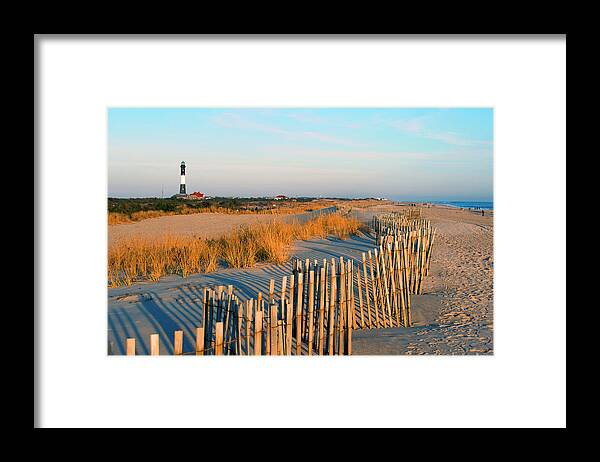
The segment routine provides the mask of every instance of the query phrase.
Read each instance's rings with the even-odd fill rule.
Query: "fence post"
[[[308,273],[310,269],[310,259],[307,258],[304,263],[303,276],[303,294],[306,293],[308,297],[309,274]],[[305,316],[305,311],[303,306],[302,309],[302,338],[305,339],[307,338],[307,332],[308,328],[307,323],[307,316]],[[308,301],[303,299],[303,303],[306,303],[308,309]]]
[[[210,298],[210,289],[206,288],[204,290],[203,319],[202,326],[204,329],[203,350],[206,350],[208,347],[208,333],[210,329],[209,322]]]
[[[356,273],[357,279],[357,283],[359,298],[360,321],[360,328],[363,329],[365,328],[365,322],[363,306],[363,297],[362,292],[361,275],[360,271],[359,269]]]
[[[131,356],[132,356],[136,355],[136,342],[135,338],[130,338],[126,339],[126,355]]]
[[[275,283],[274,279],[270,279],[269,292],[269,304],[272,304],[274,300],[274,293]]]
[[[374,268],[371,250],[369,250],[368,255],[370,267],[371,281],[371,289],[373,296],[374,302],[375,320],[376,328],[381,327],[379,316],[379,307],[377,286],[375,277],[374,272]]]
[[[405,282],[404,287],[406,294],[406,301],[407,299],[406,308],[406,314],[407,312],[406,321],[406,327],[411,327],[412,323],[411,314],[411,301],[410,297],[411,293],[409,284],[410,280],[410,271],[407,252],[409,251],[406,245],[403,250],[404,262],[404,270],[405,268],[404,280]]]
[[[183,351],[182,352],[183,346],[183,330],[179,330],[174,332],[174,355],[182,355]]]
[[[262,334],[263,318],[263,314],[262,310],[257,310],[254,317],[254,354],[260,356],[262,353]]]
[[[325,257],[323,260],[323,266],[325,271],[324,294],[324,329],[327,329],[329,305],[329,293],[330,291],[328,285],[330,269],[329,263]],[[326,334],[324,331],[324,336],[323,343],[325,349],[326,338]]]
[[[277,334],[277,354],[279,355],[283,355],[284,353],[284,321],[280,319],[279,321],[278,319]]]
[[[351,319],[352,327],[355,328],[357,323],[356,319],[357,317],[356,311],[356,307],[354,291],[354,261],[350,260],[348,263],[349,281],[349,288],[351,312]]]
[[[223,322],[217,322],[215,326],[216,330],[215,331],[215,355],[222,355],[223,351]]]
[[[381,278],[380,263],[379,253],[377,247],[374,250],[374,255],[376,274],[376,280],[378,292],[379,304],[381,308],[382,316],[382,321],[383,327],[387,327],[386,309],[385,302],[385,296],[383,290]]]
[[[270,332],[269,336],[270,340],[270,347],[269,351],[270,355],[278,355],[278,343],[277,339],[278,321],[277,305],[273,303],[270,307],[270,316],[269,318],[270,324],[269,328]]]
[[[293,303],[291,299],[289,300],[282,300],[282,312],[286,311],[285,330],[285,351],[286,355],[291,355],[292,343],[292,337],[293,315]],[[291,284],[293,284],[293,276],[291,276]]]
[[[212,341],[213,339],[213,331],[215,315],[215,298],[216,294],[214,290],[210,290],[208,294],[207,319],[207,323],[205,326],[205,350],[211,351],[213,347]]]
[[[287,276],[283,276],[282,279],[281,296],[281,300],[284,300],[286,297],[287,279]],[[283,311],[282,314],[283,316]]]
[[[301,338],[302,330],[302,316],[303,302],[302,298],[303,294],[303,273],[299,272],[297,276],[297,290],[296,317],[296,355],[301,355],[302,347],[302,342]]]
[[[237,355],[242,355],[242,333],[241,328],[243,316],[243,305],[236,298],[236,312],[237,316],[236,321],[236,345]]]
[[[396,262],[397,270],[398,289],[399,293],[402,324],[402,326],[406,327],[406,308],[405,301],[406,293],[404,285],[404,269],[402,265],[402,257],[401,251],[399,245],[399,241],[395,238],[394,245],[394,253]]]
[[[159,355],[159,334],[151,334],[150,337],[150,354],[153,355]]]
[[[253,320],[253,299],[251,299],[246,302],[246,317],[245,321],[246,343],[246,350],[248,356],[250,353],[250,327]]]
[[[319,312],[318,343],[318,354],[323,356],[324,342],[323,336],[324,334],[324,327],[325,305],[326,278],[325,275],[325,267],[320,268],[319,301]]]
[[[232,298],[228,290],[227,294],[223,293],[224,307],[224,315],[223,319],[224,323],[224,342],[226,346],[225,354],[227,354],[230,347],[230,343],[226,341],[230,338],[229,337],[230,326],[231,306]],[[226,296],[226,301],[225,299]]]
[[[204,328],[202,327],[198,327],[200,328],[196,328],[196,355],[203,355],[204,353]]]
[[[347,324],[346,337],[347,335],[346,342],[346,354],[351,356],[352,352],[352,338],[353,324],[352,315],[354,310],[353,303],[348,309]]]
[[[295,273],[290,276],[289,293],[288,308],[291,308],[292,315],[293,317],[295,298]],[[288,322],[292,323],[292,319]]]
[[[367,306],[367,310],[368,328],[372,328],[371,308],[370,303],[369,286],[367,272],[366,260],[366,256],[364,252],[362,254],[363,271],[365,287],[365,295]]]
[[[342,355],[343,353],[345,341],[344,338],[344,326],[346,322],[345,317],[346,305],[347,307],[346,298],[346,278],[345,265],[342,257],[340,257],[340,266],[339,289],[339,307],[338,330],[338,355]]]
[[[390,290],[392,303],[393,317],[395,327],[399,327],[400,325],[399,313],[397,296],[396,281],[395,283],[397,272],[396,266],[394,263],[391,245],[393,244],[389,243],[387,245],[387,250],[388,264],[390,275]]]
[[[309,273],[308,305],[308,356],[312,355],[313,346],[314,328],[314,272],[312,269]]]
[[[388,271],[386,263],[386,257],[385,252],[382,245],[380,248],[380,252],[379,256],[381,264],[383,285],[384,293],[385,295],[386,311],[388,323],[388,327],[393,327],[391,306],[390,299],[390,294],[388,284],[388,277],[389,279]]]
[[[266,324],[265,335],[265,355],[271,355],[271,339],[270,316],[270,302],[268,301],[266,308],[266,310],[262,310],[263,312],[264,324]],[[261,305],[262,308],[262,302]]]
[[[336,297],[337,293],[336,270],[335,262],[332,258],[332,263],[330,273],[331,273],[329,309],[328,326],[328,341],[327,345],[328,355],[333,355],[334,353],[335,339],[334,335],[335,329],[335,309]]]
[[[345,333],[346,337],[345,344],[346,342],[346,353],[348,356],[351,352],[351,336],[353,327],[355,323],[354,315],[355,313],[354,301],[353,284],[353,263],[351,259],[347,263],[347,296],[348,300],[347,307],[347,313],[346,320],[347,318],[346,331]]]

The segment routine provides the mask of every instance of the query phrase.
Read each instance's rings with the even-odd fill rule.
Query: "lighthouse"
[[[186,194],[185,173],[185,169],[186,169],[185,163],[186,162],[182,161],[180,166],[181,176],[179,194],[184,195]]]

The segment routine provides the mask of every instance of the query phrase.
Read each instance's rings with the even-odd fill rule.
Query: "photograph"
[[[35,35],[34,42],[34,429],[195,429],[202,440],[211,430],[314,429],[566,429],[566,418],[566,35],[251,34]]]
[[[107,355],[232,356],[494,355],[494,111],[493,107],[121,107],[107,107]]]

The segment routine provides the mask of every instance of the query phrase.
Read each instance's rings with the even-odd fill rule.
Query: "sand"
[[[204,213],[185,215],[173,215],[147,219],[137,222],[112,225],[108,226],[108,246],[134,238],[150,239],[159,238],[164,235],[191,236],[214,238],[220,237],[230,231],[243,225],[249,225],[255,223],[263,223],[275,220],[283,220],[288,221],[297,220],[302,221],[321,213],[333,210],[337,207],[330,207],[313,212],[286,215],[280,214],[238,214]]]
[[[424,215],[432,220],[438,231],[432,257],[431,274],[426,278],[423,294],[412,298],[414,328],[358,330],[353,333],[353,355],[426,354],[472,355],[493,354],[493,218],[472,212],[437,206],[423,209]],[[124,354],[125,337],[137,337],[138,354],[148,354],[150,333],[159,333],[162,353],[172,354],[172,339],[174,330],[184,330],[184,352],[193,350],[194,328],[201,324],[199,306],[203,287],[232,284],[241,298],[254,297],[257,291],[268,292],[269,279],[274,278],[277,292],[280,287],[282,276],[290,274],[290,265],[262,264],[250,269],[221,269],[214,273],[193,275],[185,279],[178,276],[167,276],[157,283],[146,282],[127,287],[108,290],[108,332],[109,354]],[[162,217],[133,224],[110,226],[109,233],[114,240],[135,234],[158,233],[166,220],[172,228],[170,232],[197,233],[199,225],[203,232],[214,237],[240,224],[239,220],[260,219],[261,215],[239,215],[200,214],[196,215]],[[360,259],[361,253],[374,248],[374,237],[368,233],[362,233],[347,240],[333,238],[296,242],[291,255],[304,259],[340,257]],[[360,219],[368,221],[375,213],[398,209],[394,206],[378,206],[355,211]]]

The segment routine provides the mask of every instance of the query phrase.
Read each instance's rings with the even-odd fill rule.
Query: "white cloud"
[[[350,146],[358,146],[358,143],[351,140],[330,135],[326,133],[315,131],[298,131],[283,129],[272,125],[251,121],[235,113],[228,112],[212,118],[213,122],[220,126],[228,128],[257,131],[269,134],[280,135],[293,139],[310,139],[335,144]]]
[[[435,140],[443,142],[447,144],[458,146],[491,146],[491,141],[483,140],[477,140],[461,137],[458,133],[450,131],[438,131],[428,128],[424,122],[426,118],[426,116],[409,119],[401,120],[396,120],[390,123],[390,125],[399,129],[404,132],[423,137],[423,138]]]

